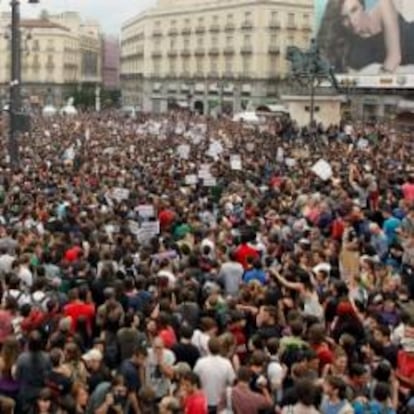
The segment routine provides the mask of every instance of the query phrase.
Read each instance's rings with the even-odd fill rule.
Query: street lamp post
[[[11,0],[11,68],[10,91],[10,95],[9,112],[10,116],[9,137],[8,147],[10,160],[10,163],[13,169],[17,169],[19,166],[19,146],[17,134],[19,127],[19,113],[21,109],[21,44],[20,21],[20,0]],[[39,2],[39,0],[28,0],[28,3],[35,4]]]

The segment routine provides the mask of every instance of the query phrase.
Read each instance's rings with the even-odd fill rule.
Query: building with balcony
[[[99,39],[97,31],[92,35],[85,33],[83,24],[78,13],[64,13],[57,16],[43,16],[37,19],[25,19],[21,20],[22,45],[21,50],[22,103],[26,106],[43,107],[47,102],[59,106],[73,93],[74,88],[78,88],[86,79],[83,73],[84,57],[83,52],[86,48],[82,45],[92,39]],[[11,17],[9,13],[5,13],[0,16],[0,31],[5,34],[0,39],[0,50],[3,57],[0,61],[0,98],[3,103],[7,102],[9,98],[9,86],[11,74],[11,56],[10,27]],[[94,74],[94,82],[101,82],[100,66],[101,54],[101,45],[95,49],[99,63]],[[70,17],[70,22],[64,19]],[[84,32],[84,39],[80,36]]]
[[[231,111],[238,111],[248,106],[265,104],[276,100],[288,68],[285,56],[286,46],[295,45],[301,48],[308,48],[312,33],[311,27],[313,20],[313,0],[158,0],[156,6],[124,23],[121,38],[121,86],[124,105],[136,106],[145,111],[164,112],[171,105],[185,105],[203,113],[212,113],[219,109]]]

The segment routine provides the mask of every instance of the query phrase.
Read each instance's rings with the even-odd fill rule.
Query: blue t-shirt
[[[379,401],[374,400],[365,405],[359,402],[354,402],[353,406],[355,414],[365,414],[369,412],[371,414],[396,414],[396,412],[393,408],[387,407],[380,403]]]
[[[321,413],[324,414],[337,414],[344,408],[347,403],[346,401],[341,401],[338,403],[334,404],[329,402],[330,401],[326,401],[322,404],[321,409]]]

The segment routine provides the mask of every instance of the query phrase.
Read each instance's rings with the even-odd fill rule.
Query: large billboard
[[[352,77],[360,87],[410,88],[414,86],[414,0],[315,0],[316,32],[319,45],[322,54],[334,67],[340,80],[343,76]]]

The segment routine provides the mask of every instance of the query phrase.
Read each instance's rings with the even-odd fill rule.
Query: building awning
[[[168,86],[168,91],[177,91],[177,84],[175,83],[170,83]]]
[[[204,92],[204,83],[196,83],[195,87],[195,91],[198,92]]]
[[[154,83],[153,86],[153,90],[155,91],[159,91],[161,88],[161,83]]]
[[[235,85],[231,83],[224,85],[223,92],[226,93],[233,93],[235,88],[234,86]]]
[[[213,84],[209,84],[209,92],[218,92],[218,87],[217,83],[211,83]]]
[[[398,109],[414,113],[414,101],[410,100],[400,100],[398,104]]]
[[[178,107],[184,109],[188,109],[189,107],[189,103],[186,101],[178,101],[177,104]]]
[[[242,93],[251,93],[252,91],[252,86],[249,84],[243,84],[242,87]]]

